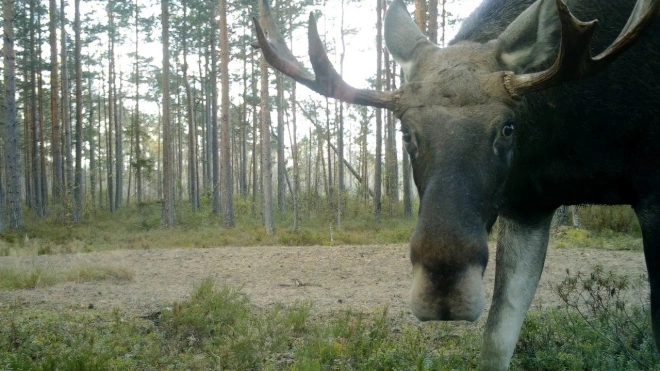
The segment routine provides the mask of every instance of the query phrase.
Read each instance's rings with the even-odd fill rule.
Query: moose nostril
[[[430,274],[423,266],[416,266],[413,270],[413,283],[411,292],[410,303],[413,314],[421,321],[437,320],[450,321],[461,320],[474,321],[479,318],[485,306],[485,300],[482,281],[483,268],[475,264],[465,267],[459,276],[452,280],[435,280],[439,277]]]

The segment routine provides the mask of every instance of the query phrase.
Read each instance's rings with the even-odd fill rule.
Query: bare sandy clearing
[[[120,250],[81,254],[29,257],[0,257],[0,267],[29,267],[40,266],[46,269],[63,270],[81,263],[89,262],[95,265],[120,265],[135,272],[134,280],[127,282],[104,281],[80,283],[67,282],[44,288],[26,290],[0,291],[0,306],[22,305],[47,309],[83,309],[92,304],[95,309],[106,310],[117,308],[135,314],[145,314],[159,310],[175,301],[185,300],[197,284],[207,277],[213,277],[217,283],[239,288],[249,295],[253,304],[265,309],[277,302],[288,304],[301,301],[311,301],[313,313],[323,313],[348,308],[368,312],[387,307],[390,314],[409,313],[407,301],[411,275],[408,246],[402,244],[381,246],[295,247],[260,247],[185,249]],[[642,252],[550,248],[540,286],[534,302],[548,308],[559,305],[559,299],[552,288],[566,277],[566,270],[588,272],[597,263],[618,273],[636,276],[646,272]],[[495,248],[491,246],[491,259],[485,276],[486,298],[492,297]]]

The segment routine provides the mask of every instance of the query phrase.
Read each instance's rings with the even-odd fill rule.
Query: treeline
[[[267,68],[258,50],[251,45],[255,37],[251,18],[260,16],[260,1],[138,0],[67,1],[61,0],[3,0],[4,41],[0,140],[0,228],[24,228],[23,208],[27,206],[36,218],[53,217],[78,223],[95,211],[113,212],[132,203],[162,202],[162,225],[176,225],[176,208],[189,207],[196,213],[206,199],[226,227],[234,226],[234,199],[250,200],[252,216],[262,218],[268,233],[274,233],[273,210],[292,209],[297,229],[300,208],[327,203],[340,226],[347,197],[361,199],[380,219],[387,204],[385,215],[412,215],[412,191],[410,164],[397,136],[395,119],[390,112],[332,102],[317,96],[303,97],[291,80]],[[376,57],[369,68],[374,74],[367,83],[378,89],[391,89],[400,84],[400,71],[382,44],[382,21],[387,4],[382,0],[370,5],[344,0],[339,4],[307,0],[274,0],[272,7],[282,31],[296,54],[305,54],[307,42],[293,38],[297,32],[306,33],[306,14],[312,10],[326,19],[325,40],[331,55],[337,55],[336,67],[343,75],[347,38],[358,30],[350,28],[349,7],[370,11],[360,22],[377,26]],[[421,29],[438,30],[443,38],[451,17],[441,3],[416,1]]]

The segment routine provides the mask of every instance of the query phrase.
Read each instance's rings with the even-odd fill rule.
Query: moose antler
[[[582,22],[573,16],[565,3],[561,0],[555,0],[561,24],[561,38],[558,56],[553,65],[545,71],[520,75],[516,75],[510,72],[505,73],[504,82],[506,88],[513,98],[520,99],[522,95],[557,85],[565,81],[574,80],[594,75],[610,63],[621,53],[631,46],[649,25],[658,12],[660,5],[660,0],[638,0],[628,21],[615,41],[605,50],[596,57],[592,57],[590,52],[592,36],[598,21]]]
[[[314,16],[310,12],[308,37],[309,41],[309,56],[315,75],[309,73],[293,55],[276,26],[267,0],[262,0],[264,13],[262,17],[263,29],[257,18],[253,18],[256,30],[258,41],[257,47],[260,47],[266,60],[271,66],[316,92],[328,97],[335,98],[344,102],[394,110],[399,96],[399,91],[390,91],[384,92],[372,90],[354,88],[347,84],[336,71],[329,59],[321,41]]]

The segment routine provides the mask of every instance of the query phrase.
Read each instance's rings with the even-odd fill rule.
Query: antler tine
[[[648,26],[658,12],[660,5],[660,0],[638,0],[629,19],[618,37],[607,49],[595,57],[591,56],[590,48],[593,34],[598,21],[582,22],[573,16],[565,3],[561,0],[556,0],[559,17],[561,24],[561,37],[558,56],[553,65],[547,70],[535,73],[517,75],[507,72],[505,76],[505,86],[513,98],[519,99],[524,94],[544,89],[564,82],[594,75],[610,63],[621,53],[631,46]]]
[[[316,92],[325,96],[337,99],[345,102],[394,110],[398,96],[398,91],[384,92],[362,89],[356,89],[347,84],[337,72],[329,59],[319,36],[315,19],[311,12],[309,20],[309,56],[316,76],[309,73],[293,55],[282,36],[277,29],[266,0],[263,0],[264,4],[263,30],[257,18],[253,18],[257,34],[258,42],[265,58],[271,66]]]
[[[255,26],[258,42],[256,46],[261,48],[265,58],[271,66],[304,85],[313,89],[315,78],[312,74],[308,72],[296,58],[287,46],[283,37],[277,27],[270,11],[270,7],[267,0],[263,0],[263,7],[264,11],[263,22],[263,30],[258,19],[253,16],[253,21]]]

